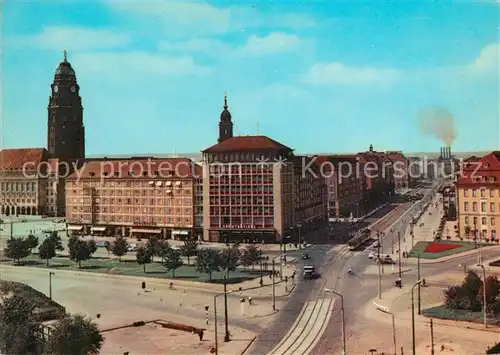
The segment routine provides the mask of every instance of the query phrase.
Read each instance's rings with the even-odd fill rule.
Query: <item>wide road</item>
[[[365,270],[375,263],[367,257],[368,251],[352,252],[352,254],[342,269],[336,271],[339,279],[334,283],[329,284],[328,288],[333,289],[344,296],[344,304],[346,320],[346,326],[348,337],[353,335],[349,329],[354,329],[360,322],[358,311],[377,294],[379,285],[377,277],[371,274],[364,274]],[[388,245],[396,235],[398,231],[403,235],[413,217],[417,215],[434,192],[432,189],[419,189],[420,193],[424,194],[424,198],[416,203],[406,203],[397,207],[394,213],[389,214],[387,218],[380,221],[372,227],[372,231],[386,232],[382,244]],[[331,316],[323,334],[310,354],[341,354],[341,335],[340,302],[336,302]],[[381,287],[382,292],[392,287],[398,274],[382,277]],[[353,277],[347,277],[347,267],[352,268],[357,275]],[[386,273],[391,269],[385,267]],[[375,324],[373,329],[377,329]],[[394,232],[390,233],[391,228]]]
[[[340,275],[337,270],[342,270],[352,253],[348,252],[346,246],[314,245],[307,249],[311,260],[305,261],[299,260],[298,271],[299,277],[296,289],[287,303],[280,311],[276,321],[261,334],[246,353],[253,355],[260,355],[269,353],[282,339],[289,338],[294,340],[285,341],[279,349],[274,351],[275,354],[297,354],[309,352],[314,346],[315,339],[312,332],[320,333],[320,329],[313,329],[307,338],[305,333],[296,328],[293,334],[287,334],[297,320],[310,320],[308,327],[312,327],[312,323],[321,323],[321,317],[328,312],[329,308],[335,305],[328,300],[323,302],[324,298],[331,299],[331,295],[323,295],[322,291],[327,283],[336,281]],[[378,211],[365,221],[369,223],[375,223],[382,228],[389,225],[408,209],[398,204],[391,204]],[[302,280],[300,272],[304,263],[314,264],[322,275],[318,280]]]

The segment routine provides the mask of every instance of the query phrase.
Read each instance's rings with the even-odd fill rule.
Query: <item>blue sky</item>
[[[83,100],[87,155],[197,152],[213,144],[217,137],[217,126],[225,91],[235,126],[235,133],[241,135],[265,134],[301,152],[353,152],[366,150],[371,142],[377,150],[438,151],[442,144],[434,137],[420,132],[419,111],[435,108],[446,110],[454,116],[457,134],[452,148],[457,151],[491,150],[500,147],[499,107],[498,37],[500,5],[494,1],[352,1],[282,1],[154,2],[144,1],[7,2],[3,4],[3,111],[2,144],[4,148],[45,146],[48,98],[54,73],[65,48],[77,75]]]

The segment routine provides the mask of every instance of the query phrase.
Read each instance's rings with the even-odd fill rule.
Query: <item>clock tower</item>
[[[233,137],[233,124],[230,112],[229,113],[227,102],[227,95],[225,95],[224,98],[224,102],[223,111],[221,112],[219,124],[219,136],[218,141],[219,143]]]
[[[66,51],[64,51],[64,58],[56,70],[54,80],[51,86],[51,96],[49,97],[48,112],[48,150],[51,156],[65,161],[77,159],[82,160],[85,156],[85,137],[83,121],[83,112],[82,101],[79,92],[80,88],[77,82],[75,72],[68,61]]]

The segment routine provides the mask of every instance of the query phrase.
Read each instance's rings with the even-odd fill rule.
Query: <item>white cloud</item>
[[[210,68],[202,66],[196,64],[191,57],[180,57],[176,58],[141,52],[105,52],[103,53],[84,53],[75,55],[72,59],[74,66],[79,68],[79,71],[96,72],[102,74],[125,78],[130,75],[145,75],[168,76],[201,75],[210,73]]]
[[[226,32],[229,28],[230,24],[230,10],[215,7],[206,3],[192,2],[183,2],[183,3],[171,1],[165,2],[115,1],[111,1],[107,3],[112,9],[132,15],[136,17],[139,15],[148,16],[156,19],[153,21],[164,26],[171,32],[177,32],[186,35],[188,30],[206,34],[217,34]]]
[[[238,55],[245,56],[261,56],[279,53],[283,53],[293,51],[297,49],[301,43],[301,39],[297,36],[280,32],[275,32],[263,37],[255,36],[250,36],[247,40],[246,44],[240,47],[236,51]]]
[[[207,38],[200,38],[196,37],[185,41],[162,41],[157,45],[160,50],[175,52],[204,52],[207,54],[212,54],[217,55],[224,54],[231,51],[231,46],[224,42],[217,39]]]
[[[394,84],[400,81],[403,75],[403,73],[396,69],[386,68],[364,67],[350,67],[338,62],[334,62],[330,63],[320,63],[313,65],[305,75],[304,80],[305,81],[311,84],[328,85],[328,84],[351,85],[383,85]]]
[[[100,49],[121,47],[130,43],[131,38],[128,34],[120,33],[106,29],[95,29],[79,27],[69,27],[47,26],[38,34],[23,36],[17,36],[8,38],[8,46],[11,45],[20,48],[31,46],[43,49],[54,50],[61,50],[65,48],[69,51],[76,51]]]
[[[478,57],[469,65],[469,69],[474,73],[478,73],[493,72],[498,74],[499,63],[500,49],[500,44],[498,43],[488,45],[482,49]]]

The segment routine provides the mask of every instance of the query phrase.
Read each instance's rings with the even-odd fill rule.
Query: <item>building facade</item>
[[[63,60],[56,69],[49,99],[48,108],[47,131],[47,148],[7,149],[0,151],[0,207],[2,215],[32,215],[65,216],[65,178],[81,165],[85,156],[82,100],[79,94],[80,88],[77,82],[75,72],[68,61],[65,53]]]
[[[221,242],[278,242],[291,239],[303,231],[311,229],[324,218],[325,211],[324,202],[324,182],[307,175],[303,177],[299,174],[300,168],[298,158],[294,156],[292,149],[266,136],[233,136],[231,116],[225,98],[224,107],[220,117],[218,143],[203,151],[203,237],[204,241]]]
[[[397,190],[407,190],[410,186],[410,175],[409,160],[404,156],[402,152],[396,151],[390,151],[385,153],[389,159],[392,163],[392,169],[394,188]]]
[[[188,236],[197,237],[201,232],[199,223],[201,168],[188,158],[175,158],[163,159],[157,158],[131,159],[125,160],[90,160],[66,180],[66,213],[69,230],[86,235],[100,234],[145,237],[156,235],[165,238],[181,239]]]
[[[456,200],[458,215],[458,227],[459,235],[468,239],[479,238],[486,240],[499,240],[498,234],[500,218],[500,151],[494,151],[480,158],[471,159],[466,161],[462,164],[461,170],[456,179]]]
[[[365,192],[365,183],[362,165],[354,157],[336,156],[321,156],[316,159],[325,178],[328,215],[329,218],[347,218],[352,217],[357,219],[360,215],[360,207],[364,198]]]

